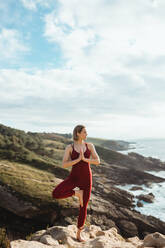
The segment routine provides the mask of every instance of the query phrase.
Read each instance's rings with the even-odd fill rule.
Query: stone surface
[[[126,240],[118,233],[116,228],[111,228],[107,230],[103,231],[99,226],[92,225],[89,227],[85,227],[81,234],[81,235],[85,242],[78,242],[76,239],[77,227],[74,225],[70,225],[66,227],[58,226],[54,226],[45,230],[40,231],[42,232],[36,232],[32,237],[31,241],[20,240],[16,240],[11,242],[11,248],[65,248],[118,248],[122,247],[123,248],[135,248],[139,246],[142,242],[137,237],[130,239]],[[41,241],[35,241],[32,239],[36,238]]]
[[[142,190],[144,189],[140,186],[134,186],[130,188],[131,191]]]
[[[54,226],[45,230],[40,231],[42,232],[37,232],[32,235],[31,241],[21,240],[16,240],[11,242],[11,248],[155,248],[153,247],[160,248],[165,248],[165,235],[157,232],[149,234],[145,236],[144,240],[140,240],[137,236],[125,239],[118,233],[116,228],[111,228],[107,230],[103,231],[99,226],[91,225],[89,227],[85,227],[81,233],[81,237],[86,241],[84,242],[77,242],[76,237],[77,227],[74,225],[70,225],[66,227],[58,226]],[[37,237],[39,241],[32,240]]]
[[[143,207],[143,203],[142,202],[138,200],[137,205],[139,207]]]
[[[165,235],[161,234],[162,233],[154,232],[156,233],[149,234],[144,238],[144,242],[143,245],[146,246],[151,246],[159,248],[165,247]]]
[[[37,214],[37,212],[40,210],[35,206],[33,206],[30,202],[24,201],[23,200],[18,198],[15,193],[11,191],[12,190],[7,187],[8,186],[4,186],[0,185],[0,199],[4,199],[1,201],[0,202],[0,206],[10,211],[19,216],[22,216],[26,218],[30,218]]]
[[[155,196],[151,193],[147,194],[141,194],[135,197],[137,198],[144,201],[149,203],[153,203],[154,201]]]
[[[19,240],[15,240],[17,241],[12,241],[10,244],[11,248],[66,248],[66,246],[57,245],[53,245],[53,246],[43,244],[37,241],[31,241]]]

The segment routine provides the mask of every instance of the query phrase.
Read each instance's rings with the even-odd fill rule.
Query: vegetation
[[[88,137],[87,140],[89,142],[91,142],[96,145],[109,149],[116,151],[125,150],[129,149],[129,142],[118,140],[112,140],[106,139],[96,138]]]
[[[1,124],[0,125],[0,185],[4,186],[20,199],[30,202],[40,209],[41,212],[46,210],[49,214],[51,210],[58,210],[59,206],[59,202],[52,198],[52,190],[59,182],[59,178],[63,179],[67,177],[71,168],[62,168],[61,163],[66,145],[73,142],[71,138],[71,134],[67,134],[63,135],[55,133],[38,133],[26,132],[5,126]],[[4,248],[8,248],[8,241],[5,230],[4,228],[8,227],[15,231],[16,228],[24,230],[25,235],[29,234],[28,230],[32,230],[33,223],[27,221],[20,218],[20,223],[22,224],[15,225],[15,217],[18,221],[19,216],[9,215],[13,213],[7,213],[5,209],[1,210],[2,214],[0,214],[0,247]],[[105,149],[101,145],[106,141],[103,139],[96,139],[88,138],[86,142],[91,142],[95,144],[102,161],[104,160],[109,160],[109,155],[111,160],[117,160],[119,153]],[[63,208],[70,206],[71,201],[78,201],[76,197],[72,199],[68,198],[60,200],[60,205]],[[34,231],[41,224],[35,223]]]
[[[54,160],[58,160],[61,159],[62,155],[62,150],[64,149],[65,145],[65,144],[63,139],[63,143],[59,142],[54,143],[53,146],[50,145],[50,141],[47,145],[41,134],[36,133],[32,133],[30,132],[26,133],[23,131],[0,125],[0,156],[1,158],[10,160],[15,161],[24,162],[32,164],[36,163],[47,162],[54,164]],[[57,153],[57,149],[61,151]]]
[[[6,233],[6,229],[4,228],[0,228],[0,247],[3,248],[10,248],[10,242],[8,238]]]
[[[73,141],[55,133],[38,133],[26,132],[1,125],[0,126],[0,167],[1,171],[0,176],[0,184],[6,185],[19,194],[25,199],[30,200],[36,204],[40,204],[45,202],[50,203],[52,202],[52,197],[50,193],[55,186],[59,181],[55,178],[65,178],[68,174],[72,167],[64,169],[62,168],[61,163],[64,151],[66,144],[70,143]],[[98,145],[97,150],[102,160],[105,159],[114,162],[119,159],[120,156],[124,158],[124,155],[118,153],[102,147]],[[86,141],[91,141],[98,144],[105,142],[105,139],[91,139],[91,138]]]

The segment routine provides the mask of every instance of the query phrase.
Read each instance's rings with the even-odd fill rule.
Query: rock
[[[143,207],[143,203],[140,201],[138,201],[137,204],[138,207]]]
[[[59,242],[58,241],[53,239],[51,235],[43,235],[40,239],[40,241],[41,243],[54,246],[55,245],[59,245]]]
[[[144,195],[146,194],[141,194],[138,196],[135,197],[137,198],[144,201],[149,203],[153,203],[155,196],[151,193],[148,194]]]
[[[144,189],[140,186],[132,186],[134,187],[130,188],[131,191],[142,190]]]
[[[137,185],[164,181],[165,179],[152,175],[143,171],[144,167],[149,169],[151,164],[158,163],[158,169],[162,168],[163,164],[162,163],[151,159],[147,160],[137,155],[128,156],[102,149],[99,154],[104,154],[101,166],[92,166],[93,182],[92,192],[87,211],[87,222],[93,225],[99,225],[103,231],[108,229],[114,227],[126,238],[136,235],[140,238],[144,238],[145,234],[157,231],[165,234],[165,223],[158,219],[143,215],[133,209],[135,206],[133,194],[118,188],[115,185],[131,183],[136,183]],[[23,200],[24,198],[17,192],[15,192],[6,186],[0,186],[0,196],[1,200],[0,205],[4,209],[8,209],[10,212],[22,217],[28,218],[36,224],[36,219],[47,225],[51,226],[75,224],[77,221],[79,210],[79,206],[77,198],[72,197],[65,199],[53,200],[49,202],[40,203],[39,198],[33,199],[32,204],[30,201],[31,197],[27,197],[27,201]],[[56,178],[56,183],[59,183],[63,180]],[[21,229],[22,225],[20,223],[17,227]],[[21,222],[24,222],[26,227],[26,219]],[[34,241],[38,241],[37,235]],[[151,195],[148,198],[153,199]],[[50,198],[51,196],[51,189],[50,191]]]
[[[154,232],[156,233],[148,234],[144,239],[144,240],[143,246],[146,247],[144,246],[149,246],[154,247],[161,248],[165,246],[165,235],[162,234],[158,232]]]
[[[112,201],[113,201],[120,204],[127,206],[132,206],[133,204],[132,199],[133,201],[133,197],[134,197],[132,193],[128,193],[127,191],[124,191],[120,189],[113,187],[112,186],[109,190],[108,196],[111,200]]]
[[[151,188],[152,188],[152,183],[151,182],[147,182],[145,183],[146,187]]]
[[[46,234],[46,231],[45,230],[41,230],[36,232],[31,236],[31,240],[35,241],[39,241],[42,236],[42,235]]]
[[[85,242],[81,243],[76,240],[77,229],[76,225],[70,225],[66,227],[58,226],[54,226],[46,230],[42,230],[41,232],[37,232],[33,234],[33,238],[37,236],[39,241],[34,241],[16,240],[11,242],[11,248],[117,248],[115,247],[122,248],[134,248],[138,247],[141,242],[137,237],[130,239],[126,240],[118,233],[116,228],[112,228],[108,230],[104,231],[98,226],[92,225],[89,227],[85,227],[81,234],[81,235]],[[39,233],[41,234],[39,238]]]
[[[66,248],[66,246],[57,245],[53,245],[53,246],[43,244],[37,241],[31,241],[21,240],[22,239],[10,242],[10,244],[11,248],[52,248],[50,247],[55,248]]]
[[[145,236],[144,240],[140,240],[137,236],[125,239],[118,233],[116,228],[111,228],[107,230],[103,231],[99,226],[91,225],[89,227],[85,227],[81,234],[81,235],[85,242],[78,242],[76,239],[77,228],[76,225],[70,225],[66,227],[60,226],[54,226],[45,230],[38,232],[34,233],[32,237],[38,237],[39,241],[29,240],[31,241],[23,240],[17,240],[10,242],[11,248],[152,248],[156,247],[157,248],[161,248],[165,247],[165,235],[158,232],[152,233]],[[124,223],[126,228],[126,224],[132,227],[132,223]]]
[[[2,200],[0,201],[0,205],[1,207],[6,209],[10,211],[19,216],[22,216],[26,218],[31,218],[35,215],[36,215],[39,210],[36,206],[33,206],[31,202],[23,201],[23,200],[18,198],[14,192],[9,189],[9,187],[0,185],[0,198],[4,200]]]
[[[139,246],[143,244],[143,241],[141,240],[136,236],[135,237],[127,238],[126,241],[131,243],[132,245]]]
[[[138,230],[136,226],[133,222],[125,220],[120,220],[118,226],[119,224],[119,226],[122,230],[123,233],[124,231],[124,236],[125,236],[129,237],[138,235]]]
[[[100,226],[102,230],[106,230],[109,228],[115,227],[122,236],[126,238],[130,237],[137,236],[142,239],[143,239],[146,233],[151,233],[157,231],[165,235],[165,223],[162,221],[154,217],[142,215],[141,213],[133,209],[132,208],[132,204],[133,205],[131,201],[132,195],[127,192],[123,190],[117,189],[113,186],[109,186],[109,194],[106,195],[101,191],[94,189],[91,198],[91,204],[90,209],[87,210],[90,215],[90,223],[96,225]],[[128,204],[122,204],[121,198],[124,202]],[[129,224],[134,226],[131,227],[133,228],[129,228]],[[106,211],[101,211],[101,209],[106,209]],[[118,201],[117,196],[120,196]]]

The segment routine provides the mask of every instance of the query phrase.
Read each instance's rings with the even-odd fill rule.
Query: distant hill
[[[27,132],[13,128],[0,124],[0,159],[7,159],[11,161],[27,163],[39,168],[45,168],[49,169],[53,166],[57,166],[61,165],[61,162],[63,155],[64,150],[67,144],[69,144],[73,142],[71,134],[48,133],[44,132],[43,133],[31,132]],[[102,139],[89,137],[86,142],[91,142],[98,146],[99,146],[116,151],[117,150],[123,150],[128,148],[129,143],[124,141],[118,141]]]
[[[116,151],[128,150],[129,148],[130,143],[126,141],[118,140],[112,140],[97,138],[88,137],[87,140],[89,142],[91,142],[96,145],[102,146],[102,147]]]

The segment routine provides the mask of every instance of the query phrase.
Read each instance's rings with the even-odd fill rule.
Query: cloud
[[[159,91],[155,86],[154,91],[147,88],[144,92],[144,87],[135,83],[136,78],[131,78],[130,74],[110,78],[109,75],[105,78],[100,76],[100,78],[92,72],[86,74],[85,71],[72,71],[69,69],[55,69],[53,70],[37,71],[31,72],[23,70],[0,70],[0,84],[1,88],[0,95],[0,99],[1,119],[4,124],[6,119],[13,120],[17,123],[18,127],[27,129],[30,125],[32,130],[52,131],[56,131],[67,132],[76,124],[81,123],[87,126],[91,135],[102,137],[106,137],[106,133],[110,132],[109,137],[124,138],[131,138],[137,135],[136,128],[140,132],[137,137],[149,135],[154,122],[158,127],[158,122],[161,121],[159,127],[163,128],[162,124],[165,120],[162,114],[164,110],[164,103],[163,94],[165,86],[161,88],[162,94],[158,100]],[[151,135],[160,135],[161,129],[156,128]],[[117,82],[115,85],[113,82]]]
[[[77,10],[77,2],[73,0],[68,1],[60,0],[60,6],[58,10],[55,10],[45,16],[45,37],[51,42],[59,43],[64,55],[68,60],[67,66],[74,67],[84,66],[89,67],[95,71],[99,70],[103,72],[125,69],[126,58],[132,58],[137,59],[142,56],[147,59],[152,59],[156,56],[160,56],[165,53],[164,45],[165,41],[165,36],[162,36],[164,28],[164,16],[160,8],[164,6],[163,1],[154,2],[149,0],[145,2],[141,0],[135,1],[109,1],[93,0],[89,1],[85,0],[80,2]]]
[[[33,69],[28,71],[24,68],[17,70],[0,70],[0,83],[1,87],[0,96],[1,120],[15,120],[21,128],[37,130],[67,132],[75,125],[79,123],[87,125],[90,136],[113,138],[128,138],[152,136],[159,137],[163,134],[165,118],[163,114],[165,105],[164,96],[165,84],[164,86],[165,37],[163,36],[165,19],[164,12],[165,3],[161,0],[154,1],[130,0],[126,1],[122,0],[113,1],[103,0],[80,1],[72,0],[58,0],[58,8],[54,7],[48,12],[40,12],[44,22],[44,29],[43,38],[61,49],[63,63],[61,67],[50,70],[43,70]],[[14,30],[3,29],[9,32],[7,42],[0,43],[4,52],[3,57],[13,57],[26,52],[26,48],[20,34]],[[32,10],[37,10],[45,5],[45,1],[39,0],[32,1],[21,0],[25,8]]]
[[[39,5],[43,7],[47,7],[46,8],[50,7],[50,4],[54,1],[52,0],[45,0],[47,1],[43,0],[21,0],[21,1],[25,8],[26,8],[30,10],[37,10],[37,8]]]
[[[163,65],[164,60],[160,61],[160,65],[158,69],[155,62],[160,59],[165,52],[164,46],[165,40],[165,36],[162,36],[165,19],[161,9],[164,5],[163,1],[126,1],[104,1],[98,0],[94,1],[90,1],[85,0],[79,3],[79,9],[76,8],[77,2],[73,0],[69,1],[60,0],[60,6],[58,10],[55,10],[45,16],[45,36],[49,42],[59,44],[66,60],[65,66],[69,70],[90,76],[93,75],[93,80],[87,79],[83,84],[85,88],[90,82],[91,88],[98,84],[100,104],[100,112],[104,108],[116,113],[131,114],[135,111],[137,115],[150,115],[150,105],[163,100],[163,95],[156,86],[157,81],[161,82],[164,80]],[[159,93],[160,99],[157,98]],[[113,107],[108,107],[112,104]]]
[[[28,52],[29,50],[29,49],[24,43],[20,33],[17,30],[13,29],[9,29],[3,28],[0,33],[0,44],[1,56],[0,60],[2,61],[11,59],[15,59],[17,60],[20,55]],[[13,62],[14,64],[14,61]]]

